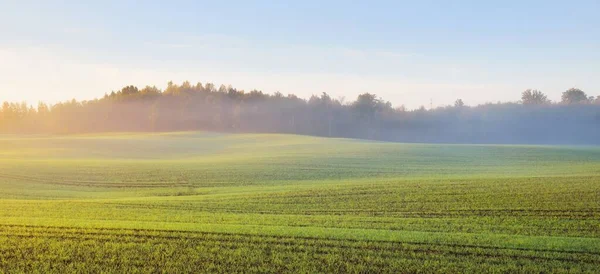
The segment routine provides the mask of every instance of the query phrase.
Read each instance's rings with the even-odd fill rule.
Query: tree
[[[1,109],[2,113],[2,118],[7,121],[13,119],[14,111],[11,104],[7,102],[4,102]]]
[[[562,93],[562,103],[567,104],[575,104],[587,102],[588,100],[586,93],[579,89],[575,88],[572,88]]]
[[[172,82],[173,81],[169,81],[167,84],[167,88],[164,90],[164,94],[169,95],[178,95],[180,90],[180,87]]]
[[[37,111],[38,115],[42,116],[43,117],[47,115],[50,111],[50,110],[47,104],[43,102],[39,102],[38,105]]]
[[[455,107],[458,108],[464,107],[465,104],[464,103],[462,99],[457,99],[454,104]]]
[[[147,86],[141,90],[139,92],[142,97],[156,97],[161,95],[161,91],[155,86]]]
[[[522,93],[522,97],[521,97],[523,104],[534,105],[546,104],[550,102],[548,100],[546,95],[540,91],[538,90],[527,89]]]
[[[139,93],[139,92],[138,88],[132,85],[122,88],[122,90],[120,92],[121,95],[124,96],[135,95]]]
[[[366,117],[370,117],[374,114],[377,109],[377,106],[379,102],[375,94],[365,93],[364,94],[360,94],[357,99],[354,103],[353,105],[356,110],[359,114],[361,116]]]

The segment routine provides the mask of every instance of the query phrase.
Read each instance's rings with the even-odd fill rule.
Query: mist
[[[86,101],[73,100],[52,105],[41,103],[35,108],[23,103],[4,103],[0,111],[0,132],[18,134],[73,134],[107,132],[155,132],[200,130],[239,133],[281,133],[343,138],[354,138],[398,142],[436,143],[507,144],[543,144],[600,145],[600,98],[589,97],[581,91],[573,89],[564,92],[562,102],[552,103],[539,91],[523,93],[521,101],[470,106],[465,106],[460,99],[452,106],[408,110],[403,107],[394,108],[391,103],[370,93],[360,94],[355,101],[345,102],[332,98],[326,93],[306,99],[280,93],[268,94],[255,90],[248,92],[225,86],[217,88],[211,83],[191,85],[188,81],[180,85],[170,83],[165,90],[147,86],[141,90],[131,85],[97,99]]]

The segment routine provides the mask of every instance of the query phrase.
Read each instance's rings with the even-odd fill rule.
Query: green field
[[[373,272],[424,272],[600,272],[600,147],[410,144],[401,144],[287,135],[195,133],[81,135],[73,136],[0,136],[0,272],[244,272]]]

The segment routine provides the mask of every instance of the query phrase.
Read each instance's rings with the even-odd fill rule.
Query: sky
[[[165,87],[168,81],[179,83],[185,81],[231,85],[244,90],[258,89],[268,93],[292,93],[305,98],[326,92],[333,97],[353,101],[359,93],[374,93],[398,106],[411,108],[447,105],[459,98],[469,105],[501,101],[518,101],[522,91],[529,88],[542,90],[551,100],[559,100],[562,92],[575,86],[594,96],[600,96],[600,1],[311,1],[111,1],[54,1],[0,0],[0,101],[25,101],[32,104],[42,101],[49,103],[73,99],[92,99],[128,85]]]

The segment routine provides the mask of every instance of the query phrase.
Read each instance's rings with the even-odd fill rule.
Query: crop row
[[[201,233],[166,231],[103,229],[86,229],[16,226],[0,226],[0,270],[10,272],[40,272],[53,271],[58,272],[88,271],[151,272],[155,271],[230,272],[268,272],[272,273],[291,272],[389,272],[398,273],[409,272],[488,271],[497,272],[586,271],[596,271],[600,261],[600,254],[585,252],[538,251],[458,245],[430,244],[323,239],[300,237],[285,237],[213,233]]]

